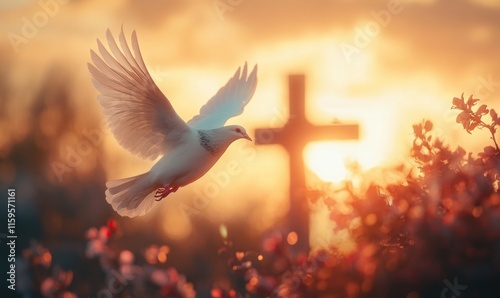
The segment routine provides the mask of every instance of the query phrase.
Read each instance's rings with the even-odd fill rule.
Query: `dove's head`
[[[236,125],[231,125],[205,131],[200,134],[200,142],[202,146],[206,147],[206,149],[210,151],[212,150],[221,154],[224,152],[231,143],[239,139],[244,138],[253,141],[248,135],[243,127]]]
[[[232,125],[221,128],[224,129],[226,131],[227,135],[232,141],[242,138],[252,141],[252,140],[243,127],[238,125]]]

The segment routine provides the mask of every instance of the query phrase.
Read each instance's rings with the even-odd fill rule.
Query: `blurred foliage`
[[[495,111],[482,104],[478,109],[473,108],[478,100],[471,97],[466,102],[463,97],[453,99],[453,108],[461,111],[456,120],[469,133],[476,129],[488,129],[494,146],[487,146],[475,157],[460,147],[452,149],[441,140],[432,136],[433,123],[427,120],[413,126],[414,139],[411,155],[415,162],[416,168],[399,167],[394,169],[404,177],[401,182],[384,185],[371,185],[359,195],[348,181],[346,185],[347,198],[343,198],[341,207],[335,198],[338,194],[322,193],[320,197],[330,208],[332,221],[336,223],[334,233],[346,229],[358,244],[353,251],[344,255],[333,253],[317,262],[316,270],[302,270],[303,277],[283,278],[278,286],[277,297],[453,297],[498,297],[500,269],[500,195],[498,191],[500,160],[500,152],[494,135],[500,122]]]

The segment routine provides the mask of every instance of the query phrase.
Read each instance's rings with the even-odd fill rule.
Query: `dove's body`
[[[240,68],[235,74],[201,109],[199,114],[186,123],[177,114],[168,100],[155,84],[148,72],[140,53],[135,32],[132,35],[133,56],[122,31],[119,38],[121,50],[108,29],[107,38],[111,55],[98,40],[98,46],[101,57],[91,50],[91,58],[95,65],[89,64],[89,70],[93,77],[93,83],[100,92],[99,100],[108,119],[109,125],[118,142],[133,153],[145,158],[154,159],[159,156],[163,155],[149,171],[137,176],[107,182],[106,199],[120,215],[132,217],[145,214],[152,208],[155,202],[182,187],[200,178],[216,163],[233,141],[242,138],[250,139],[242,126],[223,126],[228,119],[241,113],[253,95],[257,83],[256,68],[247,76],[247,64],[240,75]]]
[[[150,178],[152,183],[158,183],[160,186],[181,187],[191,183],[202,177],[219,159],[225,151],[230,143],[225,146],[218,148],[214,147],[213,141],[204,141],[203,135],[213,136],[212,132],[192,130],[183,144],[172,149],[169,154],[165,155],[153,166],[149,172]]]

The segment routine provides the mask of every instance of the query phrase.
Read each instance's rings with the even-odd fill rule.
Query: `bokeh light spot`
[[[365,218],[365,221],[366,225],[370,226],[374,225],[377,221],[377,215],[373,213],[368,214]]]
[[[472,211],[472,215],[477,218],[481,216],[483,212],[483,211],[482,207],[475,207]]]
[[[161,263],[165,263],[167,260],[167,254],[163,252],[159,252],[157,257],[159,262]]]
[[[295,245],[298,241],[298,234],[295,232],[294,231],[290,232],[287,236],[287,243],[290,245]]]
[[[129,250],[124,250],[120,253],[119,260],[121,264],[132,264],[134,261],[134,257],[133,253]]]
[[[222,223],[219,227],[219,232],[220,234],[223,239],[227,239],[228,235],[227,227],[223,224]]]

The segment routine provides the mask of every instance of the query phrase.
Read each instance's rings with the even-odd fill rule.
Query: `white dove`
[[[100,93],[98,99],[106,116],[111,130],[118,142],[132,153],[144,158],[155,159],[159,156],[163,155],[148,172],[132,177],[106,182],[106,200],[120,215],[132,217],[143,215],[152,209],[155,203],[170,194],[202,177],[218,160],[233,141],[242,138],[252,141],[243,127],[235,125],[223,126],[228,119],[241,113],[254,94],[257,82],[257,64],[248,76],[246,62],[241,73],[239,67],[234,76],[200,109],[200,113],[186,123],[177,114],[169,101],[156,85],[148,72],[141,55],[135,31],[133,31],[131,41],[133,55],[124,36],[122,28],[119,38],[121,51],[118,47],[109,29],[105,32],[112,56],[98,39],[97,41],[100,57],[91,49],[91,59],[94,65],[88,62],[93,84]]]

